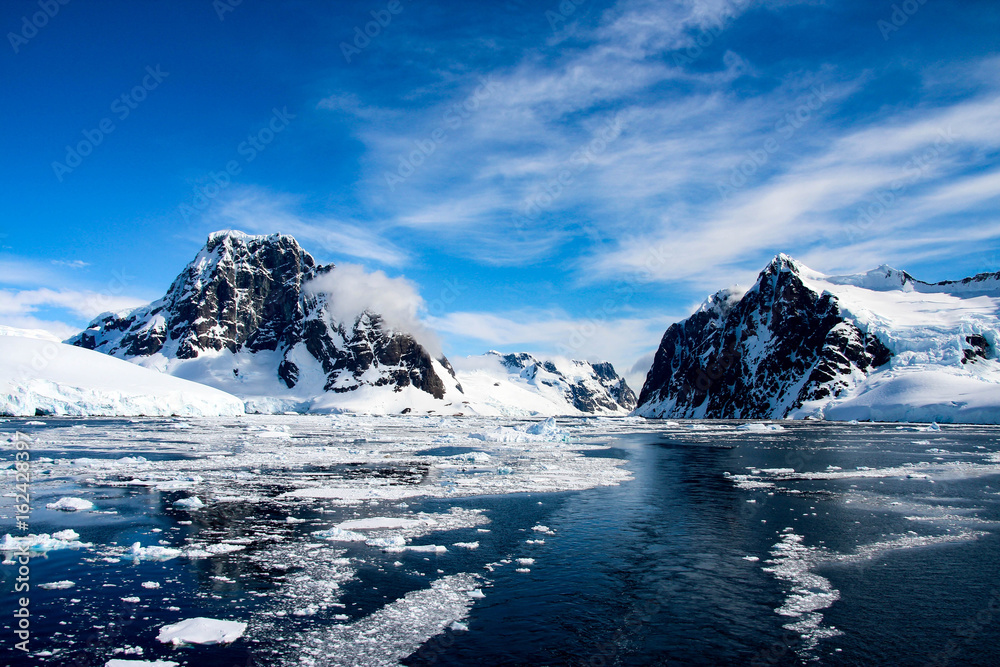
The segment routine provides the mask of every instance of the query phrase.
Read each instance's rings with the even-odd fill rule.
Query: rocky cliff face
[[[162,299],[131,311],[104,314],[68,342],[210,384],[240,395],[282,393],[281,389],[342,393],[365,387],[415,388],[437,399],[443,398],[449,386],[458,388],[446,359],[435,360],[409,333],[391,330],[377,313],[363,311],[351,322],[336,322],[329,314],[325,295],[310,293],[305,286],[315,277],[337,270],[331,265],[321,266],[288,235],[252,236],[232,231],[213,233],[195,259],[178,276]]]
[[[624,379],[618,376],[611,364],[607,362],[594,364],[585,361],[571,360],[569,365],[561,368],[552,360],[540,360],[527,353],[507,354],[492,351],[488,354],[497,357],[508,372],[516,375],[531,385],[549,389],[559,394],[568,405],[583,413],[592,413],[630,411],[636,406],[636,398]]]
[[[691,317],[670,327],[664,335],[638,401],[637,414],[652,417],[696,418],[782,418],[808,401],[837,397],[854,387],[873,370],[889,362],[893,354],[876,336],[861,329],[856,322],[843,316],[836,296],[828,292],[816,292],[803,277],[803,268],[792,259],[780,254],[760,275],[755,285],[745,293],[729,289],[715,294]],[[903,274],[888,277],[901,285],[910,277]]]

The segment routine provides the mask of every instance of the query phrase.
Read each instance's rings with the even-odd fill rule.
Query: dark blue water
[[[439,576],[480,571],[491,580],[466,621],[469,631],[439,634],[403,662],[410,666],[445,665],[995,665],[1000,663],[1000,480],[989,454],[1000,451],[1000,429],[950,426],[938,433],[899,431],[893,426],[798,423],[777,434],[674,430],[592,438],[614,447],[587,455],[624,457],[635,479],[619,486],[559,494],[525,494],[411,502],[410,511],[443,512],[454,506],[485,509],[491,521],[488,534],[467,528],[418,538],[417,545],[479,541],[477,551],[452,550],[442,556],[413,553],[387,555],[362,544],[350,545],[347,556],[367,560],[342,591],[343,614],[357,620]],[[28,660],[10,650],[6,664],[103,664],[109,646],[144,646],[146,660],[166,655],[151,630],[180,616],[249,616],[267,607],[270,593],[294,575],[297,569],[271,569],[243,553],[209,559],[94,565],[81,561],[88,553],[61,551],[31,562],[38,580],[74,579],[79,586],[69,591],[35,591],[35,631],[59,649],[53,658]],[[85,541],[126,544],[155,527],[175,541],[189,534],[233,534],[274,512],[266,505],[228,506],[208,512],[191,525],[177,525],[187,515],[171,508],[169,493],[107,488],[101,505],[119,512],[95,524],[83,517],[60,515],[49,528],[42,513],[38,531],[74,527]],[[823,625],[839,632],[810,644],[801,632],[784,627],[798,619],[775,613],[788,601],[791,584],[766,571],[777,544],[789,533],[829,555],[812,570],[836,590],[840,598],[820,610]],[[230,646],[174,650],[169,658],[188,665],[289,664],[288,644],[278,637],[250,636]],[[799,473],[926,464],[933,466],[958,461],[967,465],[949,472],[931,468],[927,478],[895,474],[827,479],[787,479],[765,473],[755,476],[776,486],[742,490],[728,477],[753,469],[790,468]],[[507,565],[487,574],[482,565],[513,556],[535,558],[528,573]],[[973,538],[924,546],[900,544],[902,537],[949,537],[971,531]],[[153,605],[139,583],[152,580],[171,583]],[[332,613],[288,621],[290,629],[332,621]],[[900,546],[875,551],[871,558],[850,558],[871,545],[894,541]],[[12,567],[3,566],[3,587],[12,590]],[[134,593],[145,599],[139,607],[120,601]],[[346,511],[321,516],[332,522],[351,516]],[[530,530],[539,523],[554,532],[543,536]],[[398,558],[405,566],[393,569],[385,563]],[[290,538],[301,528],[282,527]]]

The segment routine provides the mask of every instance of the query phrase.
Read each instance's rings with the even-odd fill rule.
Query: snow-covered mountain
[[[813,417],[842,420],[927,421],[1000,423],[1000,361],[996,358],[1000,335],[1000,273],[930,284],[887,266],[856,276],[825,276],[781,254],[763,270],[750,290],[728,289],[711,296],[690,318],[672,325],[664,335],[640,395],[636,414],[652,417],[764,418]]]
[[[37,331],[24,331],[0,326],[0,414],[19,416],[52,415],[93,416],[232,416],[244,413],[244,401],[216,389],[159,373],[102,354],[61,343]]]
[[[479,414],[496,414],[509,416],[532,415],[625,415],[636,406],[636,397],[623,378],[619,377],[611,364],[562,359],[539,359],[527,353],[505,354],[491,350],[485,355],[456,360],[457,375],[470,401],[469,408]]]
[[[444,355],[433,355],[412,331],[390,324],[385,317],[369,308],[350,310],[357,297],[348,290],[323,290],[332,281],[349,279],[342,269],[320,265],[289,235],[251,236],[233,230],[211,234],[205,246],[177,278],[162,299],[141,308],[98,316],[87,329],[66,342],[243,397],[249,411],[279,412],[288,410],[318,412],[347,410],[366,413],[534,415],[625,414],[635,406],[635,396],[610,365],[576,361],[540,360],[525,354],[503,355],[493,352],[470,364],[458,376]]]
[[[323,276],[338,277],[334,265],[320,265],[289,235],[250,236],[233,230],[213,233],[195,259],[181,272],[162,299],[137,309],[98,316],[86,330],[66,342],[227,391],[245,399],[248,409],[269,412],[286,410],[315,411],[350,409],[379,413],[438,410],[461,405],[463,393],[445,356],[434,357],[411,333],[391,328],[379,314],[365,308],[345,322],[337,320],[327,294],[310,289],[310,281]]]

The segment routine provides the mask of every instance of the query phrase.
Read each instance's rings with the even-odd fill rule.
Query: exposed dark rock
[[[990,358],[990,345],[986,338],[981,335],[975,334],[965,336],[965,341],[970,347],[964,349],[963,354],[962,363],[964,364],[976,362],[977,360]]]

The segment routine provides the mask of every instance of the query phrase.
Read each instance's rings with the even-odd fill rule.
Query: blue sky
[[[419,2],[107,1],[8,0],[1,6],[4,162],[0,163],[0,323],[72,333],[100,312],[157,299],[215,229],[292,233],[322,262],[348,263],[406,279],[423,300],[421,314],[453,357],[495,348],[610,359],[623,371],[653,350],[667,325],[689,313],[710,291],[752,280],[773,254],[785,251],[823,273],[848,273],[888,263],[929,281],[1000,270],[1000,7],[993,0],[860,1],[770,0]]]

